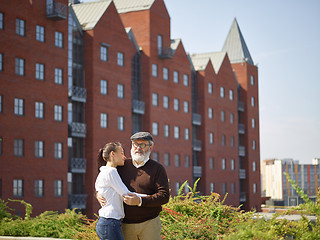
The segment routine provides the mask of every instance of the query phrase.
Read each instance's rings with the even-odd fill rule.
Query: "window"
[[[173,74],[173,82],[175,83],[179,83],[179,73],[176,71],[174,71]]]
[[[21,36],[25,36],[25,21],[21,19],[18,19],[17,17],[16,22],[16,34]]]
[[[234,122],[234,114],[232,113],[230,113],[230,123],[233,124]]]
[[[255,120],[256,119],[252,118],[252,128],[255,128]]]
[[[225,94],[224,93],[224,88],[222,87],[220,87],[220,97],[223,98],[224,98]]]
[[[60,121],[60,123],[63,119],[63,107],[59,105],[54,105],[54,120],[56,121]]]
[[[3,105],[2,104],[3,102],[2,95],[0,95],[0,113],[4,112],[3,111],[3,106],[2,108]]]
[[[108,60],[108,47],[104,46],[100,46],[100,60],[107,62]]]
[[[190,157],[191,156],[187,155],[185,157],[185,168],[189,168],[190,166]]]
[[[211,131],[209,134],[209,143],[212,144],[214,143],[214,135]]]
[[[0,137],[0,157],[2,154],[2,145],[3,139],[4,138]],[[1,198],[1,194],[0,196]],[[1,193],[1,192],[0,191],[0,193]]]
[[[154,152],[152,153],[153,159],[154,160],[158,162],[159,162],[159,153],[158,152]]]
[[[158,106],[158,94],[154,93],[152,95],[152,105],[154,106]]]
[[[180,155],[179,154],[175,154],[175,167],[180,167]]]
[[[38,158],[43,158],[44,156],[44,142],[42,141],[37,140],[36,142],[35,140],[35,157]]]
[[[189,85],[189,81],[188,76],[189,75],[185,74],[183,76],[183,82],[184,86],[188,86]]]
[[[180,188],[180,184],[181,183],[177,182],[175,184],[175,190],[177,196],[179,193]]]
[[[59,68],[55,68],[55,78],[54,82],[57,84],[60,84],[60,86],[63,82],[63,70]]]
[[[15,98],[14,103],[14,114],[16,115],[23,116],[24,114],[24,101],[23,99]]]
[[[157,65],[156,64],[152,64],[152,76],[157,77],[158,74],[157,69]]]
[[[233,158],[231,161],[231,170],[235,170],[235,160]]]
[[[257,193],[257,184],[255,182],[253,185],[253,193]]]
[[[120,52],[118,52],[117,55],[117,64],[120,66],[124,66],[124,53]]]
[[[169,153],[165,153],[164,156],[164,164],[165,166],[169,166],[170,164],[170,157]]]
[[[175,139],[179,139],[179,127],[178,126],[174,126],[174,137]]]
[[[226,160],[224,159],[222,159],[222,163],[221,167],[222,165],[222,170],[225,170],[226,168]]]
[[[16,197],[23,197],[23,180],[21,179],[14,179],[13,182],[13,196]]]
[[[164,67],[163,70],[163,78],[164,80],[168,80],[168,74],[169,76],[168,72],[168,68]]]
[[[231,140],[230,143],[231,147],[234,147],[235,145],[235,140],[234,136],[231,136]]]
[[[175,111],[179,111],[179,99],[175,98],[174,101],[174,109]]]
[[[43,119],[44,117],[44,103],[42,102],[35,102],[35,118]]]
[[[1,30],[4,29],[4,14],[0,12],[0,28]]]
[[[62,159],[63,155],[63,144],[61,143],[54,143],[54,158],[57,159]]]
[[[106,113],[101,113],[100,116],[100,127],[103,128],[107,128],[107,120],[108,118]]]
[[[154,122],[152,124],[152,131],[153,135],[158,136],[158,123]]]
[[[235,183],[232,183],[231,186],[231,193],[234,194],[235,194]]]
[[[35,189],[35,196],[38,197],[43,197],[44,195],[44,181],[42,180],[35,180],[34,187],[35,187],[34,191]]]
[[[43,26],[37,25],[36,28],[36,40],[42,42],[46,41],[45,40],[45,28]]]
[[[163,46],[162,40],[162,36],[160,35],[158,35],[157,40],[158,54],[159,55],[163,54],[162,53],[162,44]]]
[[[108,91],[108,82],[105,80],[101,80],[100,83],[100,93],[103,95],[107,95]]]
[[[213,119],[213,110],[210,106],[208,109],[208,117],[209,119]]]
[[[185,140],[189,140],[190,136],[189,135],[189,129],[187,128],[185,128]]]
[[[250,81],[251,79],[251,85],[254,86],[254,76],[251,75]]]
[[[213,93],[213,87],[212,83],[208,83],[208,93],[211,94]]]
[[[0,53],[0,71],[3,71],[3,55],[4,54]]]
[[[209,167],[210,169],[214,169],[214,158],[210,157],[209,160]]]
[[[254,107],[255,105],[255,101],[254,97],[251,97],[251,106]]]
[[[252,150],[255,150],[256,148],[256,141],[254,139],[252,142]]]
[[[170,125],[166,124],[164,126],[164,136],[168,138],[169,136],[169,126]]]
[[[15,58],[15,74],[20,76],[24,76],[24,70],[25,60],[21,58]]]
[[[221,114],[221,121],[224,122],[225,120],[225,113],[222,109]]]
[[[167,96],[163,96],[163,107],[166,109],[170,108],[169,107],[169,97]]]
[[[233,90],[229,90],[229,98],[232,102],[233,98]]]
[[[14,139],[14,156],[17,156],[22,157],[24,154],[24,140],[22,139]]]
[[[212,182],[210,182],[210,192],[214,192],[215,190],[215,184]]]
[[[63,184],[62,180],[55,180],[54,183],[54,196],[57,197],[61,197],[63,193],[63,191],[61,190],[63,190],[62,186],[63,188]]]
[[[256,162],[254,160],[252,164],[253,170],[253,172],[256,172]]]
[[[227,185],[228,184],[224,183],[222,185],[222,193],[225,194],[226,194],[227,190]]]
[[[122,116],[118,116],[118,130],[123,131],[124,131],[124,117]]]
[[[184,101],[184,112],[187,113],[189,112],[189,106],[188,101]]]
[[[122,84],[118,84],[117,87],[117,94],[118,98],[119,98],[123,99],[124,97],[124,85]]]
[[[222,135],[221,145],[224,146],[226,145],[226,136],[224,135]]]
[[[36,71],[35,78],[39,80],[44,80],[44,64],[36,63]]]
[[[55,46],[61,48],[63,48],[63,33],[59,32],[55,32]]]

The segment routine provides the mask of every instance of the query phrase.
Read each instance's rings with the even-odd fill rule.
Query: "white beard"
[[[148,159],[149,159],[151,153],[150,149],[145,153],[143,154],[135,153],[134,149],[132,147],[131,152],[131,156],[134,161],[138,162],[142,162]]]

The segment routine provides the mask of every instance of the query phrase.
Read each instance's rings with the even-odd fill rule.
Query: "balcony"
[[[145,112],[145,103],[142,101],[137,100],[133,100],[132,103],[132,112],[134,113],[143,115]]]
[[[86,209],[86,201],[87,195],[85,194],[71,194],[73,195],[69,195],[69,201],[68,199],[69,204],[69,208],[72,209],[76,208],[79,209]]]
[[[159,58],[165,59],[172,58],[173,56],[173,51],[170,47],[168,48],[162,48],[161,54],[160,52],[159,54]]]
[[[246,193],[245,192],[241,192],[240,195],[240,200],[239,198],[240,202],[246,202]]]
[[[46,14],[47,18],[54,20],[54,21],[65,20],[67,19],[67,5],[60,2],[56,0],[47,0],[46,3]]]
[[[244,157],[245,155],[245,146],[239,146],[239,156]]]
[[[71,99],[71,100],[85,103],[86,102],[87,94],[86,89],[81,87],[73,86],[69,88],[68,94]]]
[[[238,111],[244,112],[245,106],[243,102],[239,101],[238,104]]]
[[[69,123],[69,136],[74,137],[80,137],[85,138],[86,136],[86,125],[85,123],[71,122],[73,123]]]
[[[197,178],[202,177],[202,167],[200,166],[194,166],[193,169],[193,177]]]
[[[241,134],[245,134],[245,125],[240,123],[238,126],[238,133]]]
[[[201,126],[201,115],[196,113],[193,113],[192,116],[192,124],[194,125]]]
[[[192,145],[193,151],[201,151],[202,149],[202,142],[200,140],[194,139],[192,141]]]
[[[71,172],[74,173],[85,173],[86,171],[86,159],[84,158],[71,158],[70,169]]]
[[[246,170],[244,169],[239,169],[239,178],[242,179],[246,179]]]

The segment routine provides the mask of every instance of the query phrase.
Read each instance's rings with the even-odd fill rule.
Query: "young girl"
[[[117,171],[116,166],[123,166],[124,164],[125,157],[123,149],[119,142],[112,142],[107,144],[99,150],[98,157],[98,165],[100,172],[97,178],[95,183],[95,187],[96,191],[106,199],[106,204],[99,209],[99,219],[96,225],[96,230],[97,234],[101,240],[123,240],[123,236],[121,230],[121,220],[124,216],[123,199],[123,195],[128,195],[126,194],[131,193],[123,183]],[[143,194],[139,194],[139,196],[143,196]]]

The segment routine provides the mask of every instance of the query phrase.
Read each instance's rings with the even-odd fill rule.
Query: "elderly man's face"
[[[150,141],[139,139],[132,141],[131,155],[133,160],[140,162],[145,160],[148,159],[151,153],[152,147],[149,142]]]

